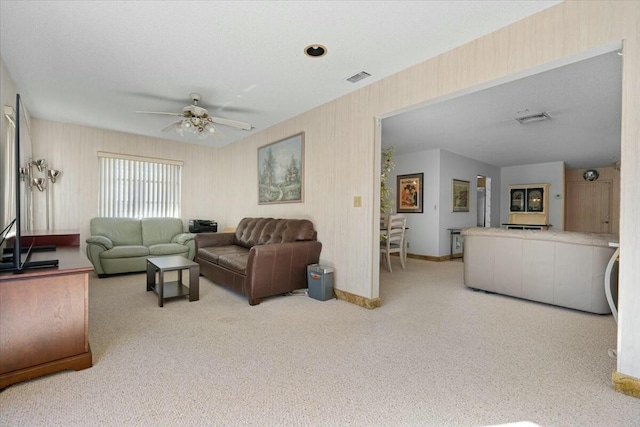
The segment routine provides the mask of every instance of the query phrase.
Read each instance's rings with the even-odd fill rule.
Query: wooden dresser
[[[36,377],[68,369],[81,370],[92,366],[92,356],[88,339],[89,332],[88,299],[88,275],[94,268],[78,247],[58,247],[56,251],[37,252],[32,254],[30,261],[59,259],[58,268],[40,268],[30,269],[18,274],[5,272],[0,274],[0,388]]]

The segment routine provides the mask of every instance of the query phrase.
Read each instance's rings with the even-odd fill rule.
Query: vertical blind
[[[181,182],[182,162],[167,160],[150,159],[100,152],[98,154],[100,162],[100,174],[99,215],[106,217],[129,217],[133,218],[162,217],[180,217],[181,203]]]

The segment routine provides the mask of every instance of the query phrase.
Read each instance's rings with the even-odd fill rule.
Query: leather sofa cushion
[[[315,232],[313,228],[313,224],[307,220],[285,219],[278,220],[275,220],[265,226],[259,240],[259,244],[272,244],[293,242],[298,241],[313,240]]]
[[[149,250],[146,246],[130,245],[124,246],[115,246],[111,249],[105,251],[100,254],[101,258],[113,259],[120,258],[128,258],[133,257],[146,256],[150,254]]]
[[[250,249],[235,245],[229,245],[231,246],[207,247],[198,249],[197,258],[206,261],[219,265],[242,275],[246,275],[246,271]]]
[[[150,255],[158,256],[163,255],[180,255],[185,254],[189,252],[189,248],[187,246],[175,243],[162,243],[149,246],[149,251]]]
[[[220,256],[226,255],[237,254],[241,254],[248,253],[249,249],[240,246],[233,245],[229,246],[207,247],[198,249],[197,258],[205,260],[213,263],[218,264]]]
[[[221,255],[219,256],[218,263],[219,265],[228,269],[239,273],[246,276],[246,270],[248,262],[249,252],[249,251],[243,253],[233,253]]]
[[[259,238],[266,224],[274,220],[273,218],[243,218],[236,229],[235,238],[236,244],[240,245],[246,248],[250,248],[258,244]]]
[[[248,248],[258,245],[293,242],[298,241],[315,240],[315,232],[312,221],[307,220],[293,219],[253,218],[243,218],[236,229],[235,238],[236,244]]]

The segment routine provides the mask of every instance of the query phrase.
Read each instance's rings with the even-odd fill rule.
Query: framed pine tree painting
[[[304,201],[304,131],[297,134],[258,148],[258,204],[295,203]]]

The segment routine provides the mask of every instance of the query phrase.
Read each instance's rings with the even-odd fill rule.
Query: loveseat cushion
[[[115,246],[111,249],[105,251],[100,254],[101,258],[109,259],[126,258],[135,257],[146,256],[150,254],[149,250],[146,246],[132,245],[127,245],[123,246]]]
[[[142,244],[146,246],[150,246],[163,243],[171,243],[174,236],[183,233],[183,224],[181,219],[177,218],[145,218],[140,221],[141,226]]]
[[[104,236],[100,235],[96,236],[90,236],[90,237],[86,239],[86,243],[92,243],[97,244],[102,246],[106,249],[110,249],[114,246],[112,241],[108,238]]]
[[[156,256],[167,255],[181,255],[189,253],[189,249],[187,246],[176,243],[162,243],[149,246],[149,251],[150,255]]]
[[[171,243],[177,243],[183,245],[187,245],[190,240],[194,240],[195,238],[195,234],[191,233],[182,233],[177,235],[172,238]]]
[[[137,245],[143,245],[140,220],[131,218],[115,218],[97,217],[90,220],[90,230],[92,236],[100,235],[108,237],[112,242],[114,246]]]

